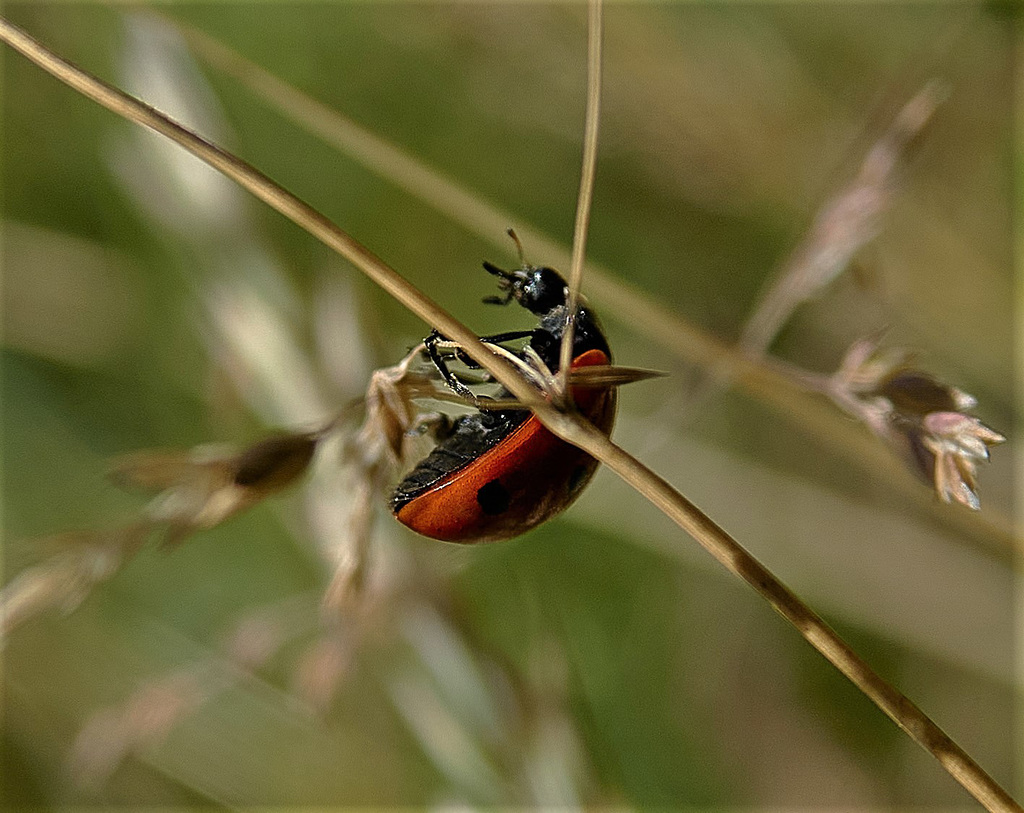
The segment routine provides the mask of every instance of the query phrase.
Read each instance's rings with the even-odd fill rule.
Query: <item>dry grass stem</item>
[[[96,585],[112,577],[126,560],[136,551],[152,528],[143,521],[112,531],[85,531],[65,533],[38,541],[40,547],[52,545],[61,551],[44,562],[24,571],[0,589],[0,649],[2,649],[10,633],[22,623],[45,610],[57,608],[67,612],[74,610]]]
[[[921,132],[942,100],[944,94],[940,84],[934,81],[929,83],[904,105],[888,129],[870,149],[854,179],[821,209],[807,233],[763,296],[743,330],[740,346],[746,354],[754,356],[766,351],[796,308],[813,297],[834,280],[847,268],[856,253],[876,236],[881,226],[881,218],[891,206],[896,190],[897,173],[906,161],[908,149]]]
[[[926,750],[933,754],[948,772],[990,811],[1021,810],[1004,790],[907,698],[886,683],[817,616],[734,540],[667,483],[588,424],[554,408],[538,392],[479,341],[477,337],[404,280],[396,272],[313,209],[240,160],[218,148],[139,101],[85,73],[56,56],[6,21],[0,21],[0,38],[67,84],[118,114],[165,135],[234,180],[341,254],[417,315],[463,346],[464,350],[535,413],[550,431],[593,455],[639,491],[683,529],[696,538],[724,567],[750,584],[818,650]]]
[[[525,404],[535,407],[543,402],[541,396],[480,341],[476,335],[403,278],[397,272],[318,212],[247,163],[217,146],[148,105],[69,63],[5,20],[0,19],[0,39],[69,86],[118,115],[161,134],[234,181],[315,237],[353,264],[410,311],[462,346],[468,355],[491,372]]]
[[[722,529],[665,481],[592,427],[578,427],[578,432],[562,436],[589,452],[641,493],[695,539],[728,570],[748,583],[816,649],[866,695],[917,743],[934,756],[954,778],[990,811],[1019,811],[1023,809],[972,758],[908,698],[884,680],[829,627],[820,616],[808,607],[787,587]]]
[[[607,307],[606,314],[686,362],[707,370],[727,370],[738,386],[852,464],[867,471],[923,514],[952,527],[987,551],[1007,556],[1022,544],[1009,518],[988,512],[982,515],[950,510],[936,501],[889,451],[818,398],[804,390],[762,358],[752,358],[689,323],[592,260],[586,264],[588,296]],[[201,30],[157,12],[148,11],[173,25],[201,58],[249,88],[255,95],[301,127],[442,213],[500,251],[508,248],[504,234],[510,222],[523,242],[557,268],[571,266],[571,254],[563,245],[422,163],[413,156],[286,83]]]
[[[582,167],[575,219],[569,277],[569,296],[567,301],[566,324],[561,346],[559,386],[557,392],[564,399],[570,391],[567,383],[573,355],[575,328],[575,316],[580,298],[591,209],[596,171],[602,76],[602,60],[601,56],[603,20],[600,0],[591,0],[588,5],[588,46],[586,110],[583,143]]]
[[[257,442],[237,453],[218,446],[201,446],[185,451],[140,451],[121,457],[111,465],[110,476],[117,484],[155,493],[148,503],[124,526],[110,530],[68,532],[36,541],[37,548],[55,547],[59,552],[40,564],[25,570],[0,590],[0,648],[15,627],[47,609],[60,608],[67,612],[77,607],[98,583],[112,578],[152,535],[161,534],[165,545],[178,545],[196,531],[208,530],[286,488],[306,472],[324,432],[277,435]]]
[[[767,286],[744,327],[738,345],[739,354],[755,363],[762,360],[773,341],[797,308],[818,294],[848,268],[856,253],[877,236],[882,216],[890,207],[895,194],[895,174],[905,157],[906,148],[925,125],[941,100],[938,84],[932,81],[905,105],[887,130],[870,149],[856,176],[819,210],[811,226],[783,266]],[[726,388],[736,376],[736,364],[726,357],[691,394],[687,403],[687,413],[691,415]]]
[[[296,595],[283,601],[247,612],[237,621],[219,649],[185,666],[144,682],[126,700],[93,713],[79,732],[68,760],[70,778],[83,789],[99,788],[131,756],[144,759],[146,752],[160,745],[174,728],[206,704],[248,680],[255,679],[256,671],[277,655],[285,645],[309,631],[311,596]],[[315,675],[323,680],[323,673]]]

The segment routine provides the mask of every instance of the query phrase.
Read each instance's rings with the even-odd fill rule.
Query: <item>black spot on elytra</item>
[[[501,514],[509,508],[510,500],[510,494],[498,479],[494,479],[479,489],[477,493],[477,501],[484,513],[492,516]]]

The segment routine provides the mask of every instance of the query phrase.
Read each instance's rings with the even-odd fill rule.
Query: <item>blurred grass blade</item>
[[[609,318],[650,339],[684,361],[709,371],[727,369],[737,385],[846,461],[864,471],[934,521],[951,526],[984,549],[1007,558],[1023,544],[1008,517],[991,512],[980,515],[949,510],[935,501],[931,492],[905,471],[894,455],[819,398],[798,388],[790,379],[694,326],[592,260],[587,263],[587,292]],[[161,14],[162,18],[178,29],[197,55],[250,89],[259,98],[301,127],[442,213],[500,251],[507,250],[506,230],[511,223],[521,240],[554,267],[570,267],[572,255],[561,244],[425,164],[417,158],[290,85],[197,28]]]
[[[797,307],[818,293],[846,270],[856,253],[875,237],[882,227],[882,217],[891,208],[896,191],[898,176],[908,158],[909,148],[918,138],[946,94],[938,81],[930,81],[904,105],[886,131],[875,143],[865,157],[855,178],[821,208],[809,230],[766,291],[744,328],[740,343],[745,353],[756,355],[766,350]]]

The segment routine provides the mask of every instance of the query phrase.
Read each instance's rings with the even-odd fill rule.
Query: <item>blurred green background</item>
[[[224,686],[223,637],[252,610],[302,594],[309,629],[327,576],[315,550],[338,534],[331,499],[312,488],[261,507],[170,552],[148,547],[69,615],[45,614],[19,628],[5,647],[1,794],[8,808],[113,803],[175,806],[504,804],[714,807],[963,805],[969,797],[762,603],[613,476],[604,471],[576,506],[561,518],[513,542],[465,549],[412,537],[381,512],[374,546],[375,602],[323,713],[296,699],[292,682],[313,635],[298,635],[264,666]],[[1005,785],[1018,759],[1013,733],[1020,682],[1013,642],[1013,573],[1001,526],[1013,516],[1014,331],[1012,81],[1016,18],[1007,5],[622,4],[607,7],[601,145],[588,255],[691,324],[731,341],[764,284],[906,100],[935,77],[949,93],[911,160],[880,237],[858,255],[857,268],[793,319],[776,346],[782,356],[821,371],[832,370],[852,341],[886,324],[893,342],[921,348],[925,367],[979,397],[982,420],[1011,437],[981,474],[982,519],[931,507],[923,486],[907,485],[914,498],[750,396],[726,392],[689,415],[684,400],[695,371],[617,316],[614,302],[595,301],[620,362],[673,373],[623,390],[616,439],[676,484],[805,598]],[[297,227],[5,50],[3,54],[3,475],[5,580],[44,555],[32,538],[72,528],[112,528],[141,503],[104,482],[105,459],[137,449],[253,440],[270,426],[308,425],[363,390],[370,370],[396,361],[427,329]],[[585,9],[557,4],[233,4],[160,6],[513,216],[567,245],[575,209],[585,88]],[[501,234],[478,236],[287,119],[235,79],[200,62],[158,18],[92,5],[5,3],[5,15],[69,60],[178,114],[312,204],[482,334],[525,326],[524,315],[479,304],[493,288],[479,261],[516,262]],[[209,696],[90,787],[73,782],[66,764],[80,730],[145,686],[194,663],[210,667]]]

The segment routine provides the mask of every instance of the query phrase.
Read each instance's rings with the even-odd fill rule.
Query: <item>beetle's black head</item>
[[[533,267],[528,265],[510,272],[502,269],[488,262],[482,263],[486,270],[499,278],[499,285],[505,296],[486,297],[483,301],[492,304],[507,304],[513,299],[535,315],[543,316],[566,303],[566,283],[559,273],[548,267]]]

